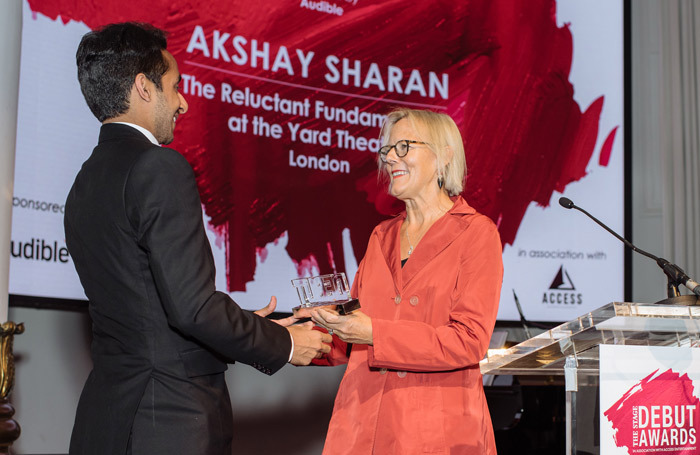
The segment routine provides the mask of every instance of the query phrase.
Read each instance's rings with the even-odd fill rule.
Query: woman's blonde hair
[[[438,174],[443,180],[443,187],[451,197],[462,193],[464,188],[466,172],[466,162],[463,143],[460,132],[452,118],[445,114],[424,110],[418,110],[406,108],[398,108],[388,114],[380,131],[380,138],[381,146],[387,145],[392,129],[402,119],[409,121],[418,138],[432,150],[437,159]],[[378,159],[380,178],[388,175],[385,163]]]

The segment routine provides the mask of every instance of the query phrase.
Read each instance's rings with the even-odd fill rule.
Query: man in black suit
[[[227,294],[215,291],[213,258],[203,225],[200,200],[193,172],[187,161],[174,150],[157,145],[171,143],[177,117],[187,112],[188,105],[178,90],[180,79],[177,63],[167,49],[163,31],[138,23],[113,24],[84,35],[77,52],[78,78],[88,106],[102,124],[98,144],[78,174],[65,204],[65,238],[87,297],[93,326],[92,357],[94,366],[80,398],[70,446],[71,455],[123,454],[231,454],[232,413],[224,376],[227,364],[238,360],[271,375],[288,362],[302,366],[329,350],[330,335],[313,330],[309,324],[293,325],[293,317],[279,323],[261,317],[274,310],[275,300],[257,314],[241,309]]]

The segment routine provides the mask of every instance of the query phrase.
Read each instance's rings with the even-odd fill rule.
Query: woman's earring
[[[441,176],[439,178],[438,176],[437,182],[439,189],[441,189],[443,188],[444,180]]]

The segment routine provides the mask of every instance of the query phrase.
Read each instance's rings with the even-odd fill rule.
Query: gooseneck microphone
[[[577,206],[569,199],[565,197],[561,197],[558,204],[567,209],[575,209],[583,213],[594,221],[622,242],[632,250],[636,252],[652,259],[659,265],[668,278],[668,297],[674,297],[679,296],[678,286],[683,285],[695,294],[700,296],[700,284],[689,278],[681,268],[665,259],[656,256],[638,248],[630,242],[615,232],[607,226],[585,210]]]

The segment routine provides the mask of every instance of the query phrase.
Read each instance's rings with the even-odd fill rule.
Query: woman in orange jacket
[[[476,212],[461,196],[466,170],[464,149],[458,128],[448,115],[426,111],[399,109],[388,115],[381,133],[382,146],[379,152],[379,172],[389,179],[389,194],[405,202],[406,211],[378,225],[374,230],[354,281],[352,294],[360,300],[363,309],[344,316],[322,308],[311,311],[314,322],[334,332],[333,350],[315,363],[332,365],[348,363],[336,400],[323,453],[328,455],[347,454],[496,454],[491,421],[483,390],[479,362],[484,357],[496,319],[503,271],[501,243],[496,226],[489,218]],[[347,343],[353,344],[349,359]]]

